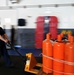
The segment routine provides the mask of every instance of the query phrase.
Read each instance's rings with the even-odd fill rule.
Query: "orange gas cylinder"
[[[62,39],[60,34],[59,36],[58,34],[58,42],[55,42],[53,48],[53,59],[54,57],[53,64],[53,72],[54,70],[53,75],[63,75],[64,69],[64,63],[59,60],[64,60],[64,53],[65,47],[65,43],[64,43],[60,40]]]
[[[61,39],[62,37],[63,39],[64,33],[59,34],[61,35]]]
[[[42,47],[43,53],[43,72],[48,73],[52,73],[52,60],[47,57],[52,57],[52,43],[50,41],[50,34],[46,34],[46,39],[44,40],[42,46],[43,44],[43,49]]]
[[[64,73],[66,73],[63,75],[74,75],[74,47],[73,36],[70,36],[69,42],[70,41],[69,43],[66,43],[65,50],[65,61],[68,62],[68,63],[65,63]],[[71,63],[69,63],[69,62],[70,62]],[[73,64],[72,65],[72,63],[73,63]]]
[[[70,33],[68,33],[68,41],[70,41],[70,36],[72,36],[72,34]]]

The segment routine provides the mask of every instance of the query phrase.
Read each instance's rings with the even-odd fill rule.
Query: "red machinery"
[[[42,42],[45,38],[45,35],[48,33],[52,34],[51,35],[51,37],[54,41],[57,37],[57,30],[58,20],[56,16],[39,16],[37,19],[36,23],[36,27],[35,40],[35,47],[38,48],[42,48]]]
[[[51,33],[51,37],[53,40],[57,39],[57,31],[58,33],[57,29],[58,21],[57,17],[53,16],[50,16],[50,26],[49,27],[50,31],[49,32]]]
[[[44,17],[42,16],[38,17],[37,20],[36,25],[37,23],[36,27],[35,40],[35,47],[38,48],[42,48],[42,43],[44,35]]]

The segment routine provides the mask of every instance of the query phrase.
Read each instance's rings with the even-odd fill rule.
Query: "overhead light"
[[[74,4],[71,5],[74,6]]]
[[[20,1],[18,0],[10,0],[12,4],[13,3],[14,5],[14,3],[18,3]]]
[[[23,6],[23,8],[27,8],[27,6]]]
[[[56,4],[55,3],[55,7],[58,7],[60,5]]]
[[[38,5],[39,8],[43,7],[41,6],[43,5]]]

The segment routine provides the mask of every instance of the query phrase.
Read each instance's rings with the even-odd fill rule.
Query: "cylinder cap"
[[[58,35],[58,39],[56,40],[61,41],[62,37],[61,39],[61,35]]]
[[[50,39],[50,33],[47,33],[46,35],[46,39]]]

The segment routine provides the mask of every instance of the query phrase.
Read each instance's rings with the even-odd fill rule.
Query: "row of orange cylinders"
[[[53,73],[53,75],[74,75],[74,40],[73,42],[74,38],[72,35],[68,35],[68,41],[70,42],[63,42],[62,39],[63,35],[59,34],[61,35],[58,35],[56,43],[55,41],[53,45],[52,42],[50,40],[50,34],[49,32],[46,36],[46,38],[43,42],[42,47],[43,61],[42,59],[43,63],[43,71],[46,73]]]

